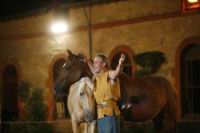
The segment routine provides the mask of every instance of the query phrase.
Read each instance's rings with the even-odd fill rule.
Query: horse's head
[[[87,76],[91,78],[92,76],[92,74],[87,63],[85,63],[83,59],[84,59],[83,56],[79,55],[76,55],[71,52],[72,51],[67,50],[68,56],[66,63],[62,66],[56,78],[55,83],[55,91],[57,95],[66,95],[68,92],[70,85],[71,85],[77,81],[82,77]]]
[[[96,117],[96,104],[93,94],[91,86],[88,84],[93,84],[91,80],[90,79],[86,77],[85,79],[85,77],[80,80],[80,84],[78,88],[79,88],[78,91],[78,98],[77,96],[78,103],[80,107],[83,111],[85,116],[84,117],[86,122],[90,122],[94,120]],[[89,81],[90,83],[88,83]]]

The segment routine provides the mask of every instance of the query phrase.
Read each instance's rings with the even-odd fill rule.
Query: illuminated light
[[[60,33],[64,33],[64,32],[68,31],[68,27],[66,23],[63,21],[58,21],[54,23],[53,23],[51,27],[52,32],[56,34]]]
[[[188,0],[189,3],[194,3],[198,2],[198,0]]]

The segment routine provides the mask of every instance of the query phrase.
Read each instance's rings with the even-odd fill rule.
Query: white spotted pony
[[[83,77],[78,81],[71,85],[70,88],[67,102],[68,104],[68,108],[71,118],[73,133],[93,133],[95,132],[96,122],[96,105],[94,97],[92,92],[93,86],[93,84],[91,80],[87,77]],[[82,125],[84,126],[81,126]]]

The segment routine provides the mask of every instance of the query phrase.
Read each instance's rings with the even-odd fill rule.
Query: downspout
[[[91,23],[92,25],[91,18],[91,8],[92,8],[90,4],[89,7],[88,14],[85,6],[84,8],[83,8],[85,16],[87,22],[88,32],[88,44],[89,54],[89,58],[92,59],[92,29],[91,25],[92,27]]]

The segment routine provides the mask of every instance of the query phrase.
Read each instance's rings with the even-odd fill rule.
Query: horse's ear
[[[86,85],[85,81],[81,81],[79,85],[79,92],[80,94],[83,93],[86,86]]]
[[[68,48],[66,51],[68,55],[68,56],[72,56],[73,54]]]

